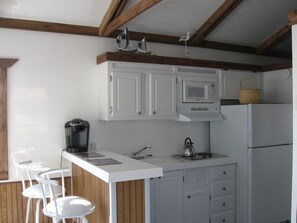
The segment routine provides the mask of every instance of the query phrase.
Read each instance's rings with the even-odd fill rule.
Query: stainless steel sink
[[[139,155],[134,155],[130,157],[137,160],[141,160],[146,158],[150,158],[153,156],[150,154],[146,155],[142,154],[137,154]]]

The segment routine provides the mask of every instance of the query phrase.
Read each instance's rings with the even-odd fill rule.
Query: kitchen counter
[[[87,153],[74,154],[74,153],[63,152],[63,157],[72,163],[72,194],[75,195],[85,197],[95,203],[96,209],[93,213],[87,216],[89,222],[98,222],[115,223],[124,218],[130,219],[136,219],[136,222],[141,223],[150,222],[150,202],[149,179],[155,177],[159,177],[163,175],[163,171],[161,167],[145,162],[140,161],[112,152],[100,150]],[[137,208],[135,210],[135,204],[137,204]],[[130,210],[134,210],[132,213]]]
[[[209,158],[198,160],[188,160],[180,158],[173,158],[172,156],[168,155],[166,156],[160,156],[150,157],[143,159],[143,163],[144,162],[158,166],[162,167],[163,171],[172,171],[189,169],[194,168],[206,167],[224,165],[237,163],[237,161],[236,157],[228,156],[213,155],[211,158]]]
[[[72,163],[72,194],[85,197],[95,203],[96,207],[103,207],[98,209],[93,213],[88,216],[89,222],[103,222],[116,223],[118,218],[122,219],[125,215],[136,219],[140,223],[150,222],[150,178],[154,178],[163,176],[163,171],[170,171],[229,164],[236,163],[236,159],[232,157],[219,156],[215,155],[210,158],[194,161],[177,158],[170,156],[163,156],[147,157],[141,160],[136,160],[129,157],[108,151],[102,150],[78,155],[73,153],[63,152],[63,157]],[[139,204],[139,208],[132,213],[128,210],[135,208],[135,203]]]
[[[66,152],[63,153],[63,157],[73,163],[85,170],[104,181],[107,183],[121,182],[141,179],[145,179],[162,176],[163,174],[162,168],[153,164],[153,163],[139,161],[119,154],[108,151],[95,151],[99,154],[103,155],[103,157],[83,158],[75,154]],[[102,160],[108,158],[117,161],[121,163],[119,164],[99,165],[95,165],[91,160],[98,159]]]

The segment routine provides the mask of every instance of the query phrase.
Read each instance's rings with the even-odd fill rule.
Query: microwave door
[[[183,82],[183,103],[193,103],[202,102],[207,99],[208,95],[208,86],[201,83],[189,82]]]

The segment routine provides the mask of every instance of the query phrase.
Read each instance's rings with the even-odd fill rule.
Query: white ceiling
[[[137,17],[128,23],[122,28],[127,27],[132,31],[144,32],[160,34],[176,36],[184,36],[188,32],[195,32],[208,18],[225,0],[162,0],[162,1],[147,11]],[[135,0],[129,0],[132,2],[138,2]]]
[[[256,47],[280,29],[286,25],[288,12],[297,8],[297,0],[243,0],[237,7],[205,40]],[[143,32],[176,36],[184,36],[188,31],[195,32],[207,19],[225,0],[162,0],[162,1],[134,19],[121,28],[127,27],[132,31]],[[18,18],[43,21],[99,27],[102,19],[111,1],[112,0],[0,0],[0,17]],[[291,39],[286,37],[286,40],[275,46],[275,49],[282,51],[291,52]],[[129,0],[126,10],[139,1],[140,0]]]

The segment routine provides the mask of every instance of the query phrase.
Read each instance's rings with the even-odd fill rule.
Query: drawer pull
[[[191,198],[190,194],[189,196],[188,194],[187,198]]]
[[[222,222],[226,222],[226,220],[224,219],[222,219]]]
[[[223,175],[226,175],[226,171],[223,171]]]
[[[221,189],[224,191],[226,191],[226,188],[224,187]]]
[[[226,206],[226,203],[223,203],[222,206]]]

